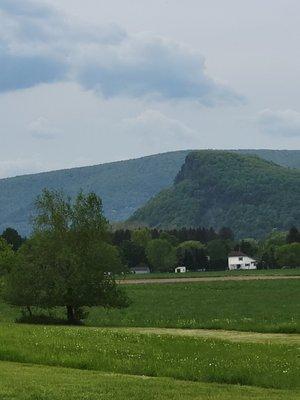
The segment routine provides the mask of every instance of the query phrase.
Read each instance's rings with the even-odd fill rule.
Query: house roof
[[[243,257],[247,256],[246,254],[240,251],[233,251],[229,253],[228,257]]]
[[[150,270],[149,267],[145,266],[144,266],[140,267],[135,267],[131,268],[131,270],[138,271],[146,271],[144,270],[148,271]]]

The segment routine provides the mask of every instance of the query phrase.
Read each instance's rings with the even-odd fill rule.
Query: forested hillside
[[[188,226],[211,226],[217,229],[227,225],[240,237],[260,237],[275,229],[287,229],[292,225],[300,225],[300,171],[286,168],[264,160],[256,156],[242,155],[224,151],[196,151],[190,153],[176,178],[173,186],[163,191],[151,200],[131,217],[129,221],[156,227],[170,228]]]
[[[127,219],[138,207],[144,204],[154,195],[171,184],[189,151],[180,151],[161,154],[130,160],[103,164],[87,167],[76,168],[22,176],[0,180],[0,230],[8,226],[16,228],[23,234],[28,234],[30,228],[29,219],[32,212],[34,199],[45,188],[63,189],[67,194],[73,196],[81,189],[85,191],[93,191],[100,195],[103,201],[105,215],[112,221]]]
[[[43,188],[61,188],[72,197],[81,188],[85,191],[94,191],[103,198],[105,215],[112,221],[119,221],[127,219],[133,212],[143,205],[153,196],[163,189],[171,185],[189,151],[176,151],[130,160],[91,166],[16,177],[0,180],[0,231],[9,226],[16,228],[24,235],[29,233],[29,220],[33,207],[33,201]],[[252,152],[262,157],[290,167],[300,168],[300,151],[262,150],[243,150],[243,152]]]

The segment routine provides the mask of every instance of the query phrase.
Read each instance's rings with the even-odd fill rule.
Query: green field
[[[208,282],[202,283],[181,283],[169,285],[160,285],[154,284],[126,286],[126,290],[132,302],[129,308],[122,310],[114,310],[92,309],[87,324],[95,326],[137,326],[160,327],[185,328],[226,329],[263,332],[300,332],[299,304],[300,300],[300,280],[274,280],[270,281]]]
[[[123,276],[118,277],[120,280],[125,279],[127,280],[132,279],[155,279],[178,278],[190,278],[213,277],[236,276],[253,276],[257,275],[262,276],[300,276],[300,266],[299,268],[283,269],[273,269],[251,270],[241,270],[231,271],[227,270],[223,271],[208,271],[198,272],[176,273],[160,273],[138,274],[127,274]]]
[[[72,327],[57,327],[2,325],[0,333],[0,360],[17,362],[38,364],[134,375],[143,375],[155,377],[167,377],[181,380],[248,385],[268,388],[289,389],[295,389],[300,388],[299,375],[300,371],[297,356],[297,345],[293,343],[289,344],[247,342],[243,343],[211,338],[163,335],[157,334],[144,334],[128,331],[96,328]]]
[[[0,304],[0,400],[53,400],[76,399],[81,400],[120,399],[189,399],[193,400],[300,399],[299,364],[299,354],[300,332],[299,313],[300,291],[300,280],[279,280],[231,281],[166,284],[129,285],[124,287],[132,302],[126,310],[106,310],[93,307],[84,327],[51,326],[15,324],[14,320],[19,314],[19,310],[4,304]],[[62,317],[62,309],[53,310],[53,315]],[[208,330],[196,330],[204,327]],[[278,334],[271,332],[287,332]]]
[[[128,308],[120,310],[108,310],[101,308],[92,308],[86,324],[90,326],[151,327],[220,329],[244,331],[300,333],[300,325],[299,307],[300,299],[300,280],[272,280],[250,281],[190,283],[182,283],[167,285],[148,284],[144,285],[129,285],[124,288],[132,302]],[[19,314],[19,310],[11,308],[2,304],[0,308],[0,320],[6,322],[13,322]],[[63,315],[59,309],[52,313],[59,316]]]
[[[147,400],[180,400],[184,399],[197,400],[247,400],[251,399],[262,400],[299,400],[299,392],[249,387],[245,386],[214,384],[181,381],[168,378],[157,378],[112,374],[90,371],[77,370],[58,367],[51,367],[4,362],[0,362],[0,400],[111,400],[122,400],[127,399],[138,400],[142,399]]]

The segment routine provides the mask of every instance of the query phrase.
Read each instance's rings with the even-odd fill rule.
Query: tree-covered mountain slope
[[[146,224],[152,227],[169,227],[167,228],[190,226],[211,226],[218,229],[223,226],[228,226],[240,237],[260,237],[275,229],[288,229],[292,224],[300,225],[300,170],[286,168],[260,158],[256,156],[243,155],[225,151],[196,151],[190,153],[175,180],[173,186],[159,193],[129,219],[130,223]]]
[[[62,189],[72,196],[81,189],[85,191],[94,191],[103,198],[105,215],[112,221],[125,220],[136,210],[143,205],[158,192],[172,184],[189,151],[185,150],[160,154],[142,158],[92,166],[22,176],[0,180],[0,232],[8,226],[16,228],[24,235],[29,233],[30,227],[29,220],[33,207],[33,201],[43,188],[51,188]],[[286,166],[300,168],[300,151],[266,150],[237,150],[240,151],[253,152],[261,157],[272,160]]]
[[[138,208],[144,204],[154,195],[171,184],[189,151],[179,151],[155,155],[141,158],[86,167],[75,168],[22,176],[0,180],[0,231],[9,226],[16,228],[24,235],[30,232],[30,216],[32,212],[35,198],[45,188],[63,189],[68,195],[73,196],[81,189],[85,191],[93,191],[100,195],[103,201],[104,211],[107,218],[113,221],[125,220]]]

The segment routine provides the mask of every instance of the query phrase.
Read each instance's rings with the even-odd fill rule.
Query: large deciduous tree
[[[66,308],[68,321],[74,323],[80,319],[80,309],[84,306],[96,306],[119,307],[126,306],[127,300],[124,294],[114,281],[114,274],[123,270],[118,250],[108,242],[109,234],[109,224],[103,215],[101,199],[94,193],[87,194],[79,193],[73,202],[62,193],[57,191],[44,190],[41,196],[36,200],[36,216],[34,222],[34,232],[31,238],[23,245],[18,254],[18,261],[8,275],[6,297],[11,304],[28,307],[33,306],[48,308],[62,306]]]
[[[300,267],[300,243],[294,242],[293,243],[284,245],[277,248],[277,252],[276,253],[279,266],[284,267],[282,266],[295,267]]]
[[[154,239],[149,241],[146,250],[146,255],[149,262],[151,266],[153,271],[161,271],[159,272],[169,271],[175,266],[176,262],[176,252],[174,247],[167,240],[163,239]]]

